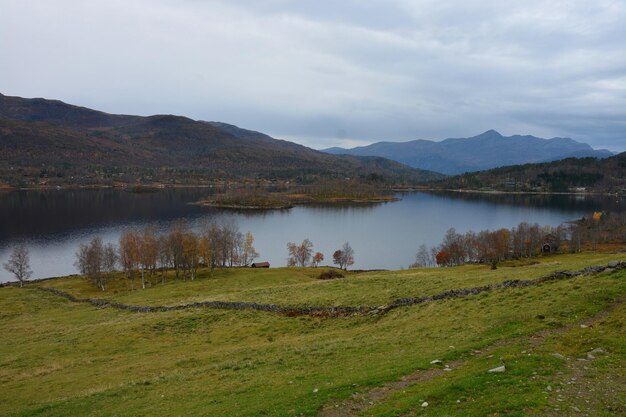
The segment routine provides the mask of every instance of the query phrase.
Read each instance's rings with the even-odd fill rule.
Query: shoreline
[[[404,192],[448,192],[474,194],[489,194],[520,195],[560,195],[583,196],[603,196],[622,197],[626,197],[626,195],[615,192],[560,192],[538,191],[513,191],[491,190],[460,189],[421,188],[392,188],[392,191],[401,193]]]
[[[395,197],[377,197],[367,198],[329,197],[331,198],[318,200],[310,199],[294,199],[291,201],[280,204],[264,206],[260,205],[254,205],[222,203],[214,201],[209,201],[205,200],[191,203],[197,205],[216,208],[238,210],[288,210],[299,205],[324,204],[324,205],[341,204],[376,204],[399,201],[402,199]]]

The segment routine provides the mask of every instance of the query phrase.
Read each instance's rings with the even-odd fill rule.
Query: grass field
[[[558,270],[575,270],[626,258],[625,254],[589,253],[574,255],[557,255],[502,265],[495,271],[482,264],[459,267],[349,274],[344,280],[317,281],[321,269],[282,268],[265,270],[241,269],[202,271],[194,282],[169,281],[144,290],[128,291],[128,284],[119,276],[104,293],[78,276],[33,283],[28,288],[0,287],[0,416],[239,416],[356,415],[394,416],[403,415],[446,416],[558,416],[591,409],[593,416],[626,415],[626,307],[616,302],[626,296],[626,269],[528,287],[498,290],[460,299],[440,301],[394,310],[385,315],[332,318],[288,317],[266,312],[201,309],[141,314],[71,302],[32,287],[49,286],[77,295],[140,305],[170,305],[209,300],[251,301],[284,305],[336,305],[385,304],[399,297],[413,297],[507,280],[537,278]],[[435,358],[450,364],[450,370],[392,389],[384,397],[368,394],[372,388],[440,367],[431,363]],[[583,381],[610,395],[586,397],[574,388]],[[492,374],[485,371],[505,363],[507,372]],[[603,350],[590,360],[586,353],[599,346]],[[365,399],[365,406],[349,407]]]

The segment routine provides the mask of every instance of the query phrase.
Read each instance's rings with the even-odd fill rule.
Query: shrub
[[[344,276],[343,274],[335,270],[327,270],[329,271],[322,272],[318,277],[318,279],[325,280],[340,278],[343,278]]]

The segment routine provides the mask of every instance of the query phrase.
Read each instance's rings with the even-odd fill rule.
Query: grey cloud
[[[0,0],[0,53],[0,93],[50,97],[111,112],[144,114],[173,113],[205,120],[221,120],[315,147],[366,143],[378,140],[438,139],[475,134],[492,127],[506,134],[531,134],[543,136],[568,136],[614,150],[626,150],[626,50],[625,3],[605,0],[556,2],[535,0],[518,3],[489,0],[455,2],[398,0],[365,2],[293,1],[282,0],[254,1],[95,0],[87,1]]]

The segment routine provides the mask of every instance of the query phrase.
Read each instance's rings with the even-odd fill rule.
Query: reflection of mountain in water
[[[0,232],[0,243],[6,240],[36,235],[61,234],[77,229],[98,227],[122,223],[130,223],[142,221],[158,221],[198,215],[207,213],[207,209],[188,204],[211,194],[211,189],[189,188],[187,189],[165,189],[149,193],[126,192],[118,189],[87,190],[33,191],[19,191],[0,194],[0,219],[11,219],[3,222]]]
[[[478,202],[487,202],[498,205],[544,208],[565,211],[587,212],[600,211],[623,212],[626,208],[626,198],[622,197],[591,195],[545,194],[520,194],[486,193],[444,192],[433,191],[428,193],[439,196],[444,196],[451,199]]]
[[[75,230],[125,224],[152,222],[166,222],[180,218],[192,219],[209,214],[223,213],[223,210],[188,204],[201,200],[215,192],[211,188],[182,188],[170,189],[166,188],[151,192],[128,192],[118,189],[103,189],[22,191],[0,193],[0,219],[4,219],[0,231],[0,244],[8,240],[26,238],[34,236],[64,234]],[[364,211],[372,209],[376,204],[312,204],[306,206],[313,209],[336,213],[354,211]],[[245,217],[254,217],[265,216],[269,212],[244,210],[240,211],[229,210],[225,213]]]

